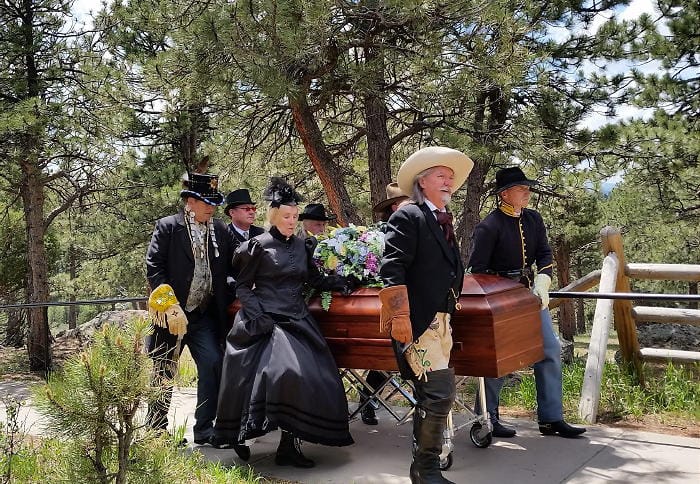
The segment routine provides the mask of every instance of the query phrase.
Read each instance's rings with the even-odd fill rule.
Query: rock
[[[96,330],[100,329],[104,323],[109,323],[123,328],[127,323],[135,318],[148,318],[148,312],[144,310],[120,310],[118,311],[106,311],[99,314],[94,318],[76,328],[60,332],[55,335],[55,339],[78,339],[82,341],[89,340]]]
[[[645,323],[637,326],[637,333],[640,347],[663,348],[690,351],[700,351],[700,327],[682,324],[669,324]]]

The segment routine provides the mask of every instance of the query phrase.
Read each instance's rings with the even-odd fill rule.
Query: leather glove
[[[350,275],[345,278],[345,284],[342,293],[346,296],[352,293],[358,288],[362,286],[362,281],[353,275]]]
[[[185,313],[179,304],[172,304],[165,312],[169,332],[173,335],[180,337],[185,335],[187,332],[187,328],[188,322]]]
[[[549,289],[551,285],[551,277],[546,274],[537,274],[534,279],[533,287],[532,290],[533,294],[539,297],[541,301],[541,309],[544,309],[548,307],[550,298],[549,293]]]
[[[187,321],[186,316],[180,305],[171,286],[167,284],[161,284],[151,292],[148,302],[149,315],[153,324],[160,327],[167,328],[171,334],[179,336],[186,334],[187,330]]]
[[[402,343],[410,343],[413,339],[410,317],[410,310],[406,285],[398,285],[385,288],[379,291],[379,297],[381,305],[380,316],[380,331],[385,333],[389,332],[392,338]]]

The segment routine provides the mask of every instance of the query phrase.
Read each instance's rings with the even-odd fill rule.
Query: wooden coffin
[[[454,344],[451,359],[457,375],[499,377],[537,362],[543,358],[541,330],[539,312],[539,299],[531,294],[529,290],[520,284],[509,279],[488,275],[477,274],[465,276],[463,289],[460,297],[461,309],[455,313],[452,322]],[[397,366],[389,337],[379,332],[379,300],[377,296],[379,289],[362,287],[349,296],[334,294],[329,311],[322,310],[319,299],[312,300],[309,305],[311,312],[318,322],[339,367],[365,369],[396,370]]]

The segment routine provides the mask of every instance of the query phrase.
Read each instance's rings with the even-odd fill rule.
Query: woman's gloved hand
[[[362,286],[362,281],[353,275],[345,276],[345,284],[343,289],[342,294],[346,296],[354,292],[358,288]]]
[[[549,295],[549,289],[551,285],[551,277],[546,274],[537,274],[535,277],[532,290],[533,294],[539,297],[541,301],[541,309],[544,309],[548,307],[550,298]]]

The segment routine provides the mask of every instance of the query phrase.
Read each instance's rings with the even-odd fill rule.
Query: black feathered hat
[[[271,177],[270,184],[265,190],[263,194],[264,199],[270,202],[270,207],[278,207],[281,205],[286,205],[295,206],[304,199],[281,177]]]

